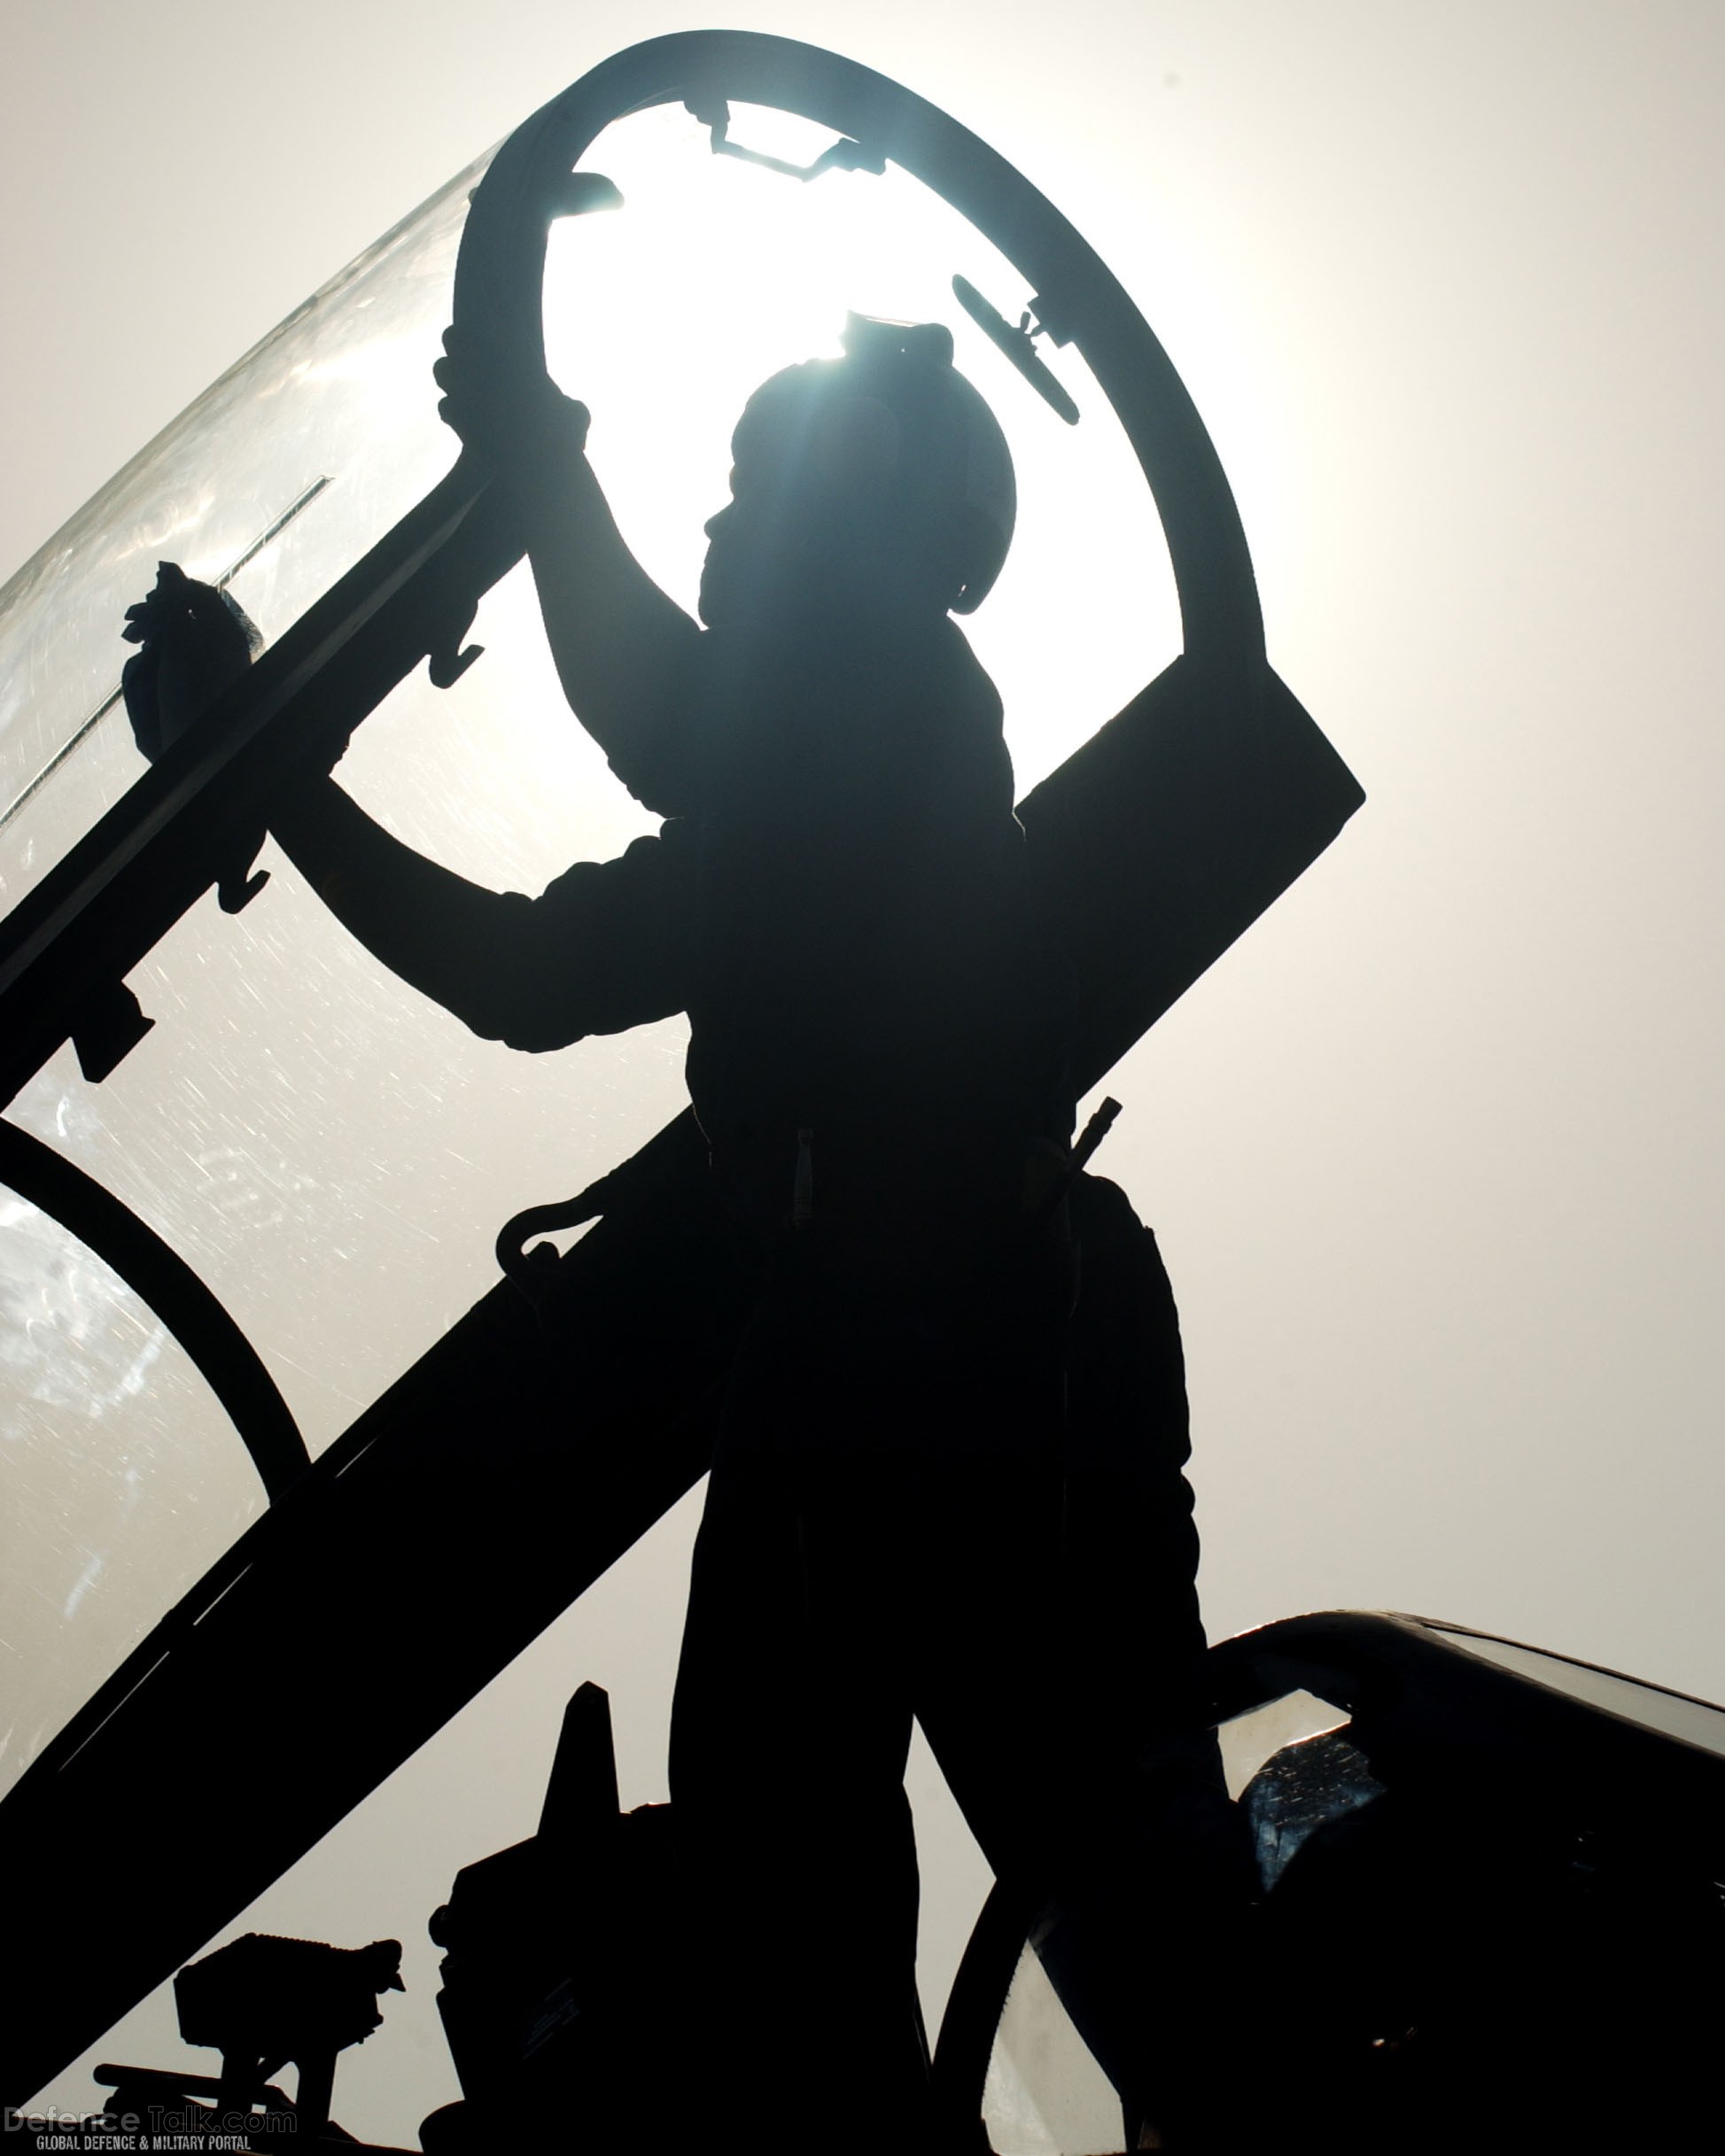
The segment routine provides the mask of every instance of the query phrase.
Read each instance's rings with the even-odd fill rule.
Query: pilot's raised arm
[[[649,576],[629,551],[585,452],[590,415],[584,405],[563,395],[543,373],[511,372],[501,384],[489,376],[452,328],[434,374],[444,392],[439,413],[465,443],[492,461],[510,492],[527,547],[547,635],[565,695],[582,725],[604,750],[616,773],[646,806],[663,815],[685,812],[693,803],[681,797],[670,739],[685,720],[693,698],[701,629]]]
[[[688,998],[685,942],[693,850],[680,825],[633,842],[618,859],[571,868],[539,898],[484,888],[418,853],[384,829],[329,776],[317,775],[283,792],[270,806],[269,831],[321,900],[384,966],[485,1036],[532,1051],[563,1046],[588,1034],[617,1031],[683,1010]],[[246,668],[262,639],[230,598],[164,562],[154,592],[128,611],[126,637],[141,647],[122,676],[127,708],[139,747],[153,760]]]

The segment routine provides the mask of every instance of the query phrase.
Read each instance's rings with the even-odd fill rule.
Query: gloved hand
[[[144,600],[127,609],[122,638],[141,647],[122,670],[121,685],[128,714],[139,750],[152,763],[244,672],[263,646],[262,636],[235,600],[215,587],[192,580],[174,562],[160,562],[155,587]]]
[[[584,452],[591,415],[585,405],[563,394],[543,369],[523,367],[452,327],[443,337],[445,356],[433,365],[433,376],[442,392],[438,414],[466,446],[477,451],[512,479],[533,477],[560,456],[580,456]]]

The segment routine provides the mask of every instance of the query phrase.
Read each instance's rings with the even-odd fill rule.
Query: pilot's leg
[[[769,1312],[748,1349],[717,1453],[695,1556],[672,1728],[672,1795],[704,1986],[706,2093],[690,2131],[727,2133],[759,2152],[913,2149],[927,2095],[914,1973],[917,1888],[914,1847],[903,1779],[911,1722],[894,1610],[892,1556],[877,1545],[882,1522],[811,1446],[866,1403],[837,1399],[819,1364],[778,1334]]]
[[[1041,1943],[1043,1962],[1093,2051],[1132,2107],[1192,2137],[1216,2081],[1217,1989],[1237,1977],[1239,1926],[1252,1879],[1244,1826],[1227,1801],[1213,1740],[1203,1725],[1203,1636],[1195,1596],[1197,1544],[1181,1468],[1187,1451],[1177,1322],[1159,1256],[1123,1199],[1108,1185],[1087,1186],[1074,1202],[1081,1249],[1081,1291],[1068,1342],[1068,1407],[1053,1498],[1034,1468],[1001,1463],[984,1516],[956,1483],[919,1570],[923,1645],[915,1708],[966,1817],[998,1875],[1017,1876],[1057,1912]],[[988,1411],[1003,1426],[1014,1410],[1006,1399]]]

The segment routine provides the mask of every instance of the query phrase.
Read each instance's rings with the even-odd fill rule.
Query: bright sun
[[[1030,297],[1017,271],[936,197],[895,167],[880,176],[832,172],[809,185],[711,152],[705,131],[682,109],[667,106],[610,128],[585,162],[617,182],[625,209],[569,221],[553,229],[546,285],[547,353],[556,379],[593,409],[590,454],[633,547],[657,580],[692,609],[704,542],[702,524],[727,498],[730,431],[749,395],[768,376],[794,361],[836,352],[847,311],[950,324],[960,365],[989,399],[1009,436],[1018,471],[1021,514],[1012,557],[995,593],[966,630],[1002,690],[1021,792],[1060,762],[1168,663],[1180,647],[1172,581],[1153,504],[1111,411],[1073,352],[1049,354],[1084,415],[1071,429],[1039,401],[967,319],[951,293],[952,275],[961,271],[1012,319]],[[758,108],[735,109],[732,139],[797,163],[810,162],[832,137],[812,124]]]

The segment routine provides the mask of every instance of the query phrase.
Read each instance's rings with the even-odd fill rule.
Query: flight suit
[[[1036,916],[996,694],[953,624],[910,640],[706,637],[704,692],[633,790],[675,812],[615,862],[574,867],[536,901],[513,897],[470,1024],[531,1050],[688,1010],[689,1091],[711,1152],[703,1237],[716,1291],[742,1315],[695,1563],[672,1733],[671,1788],[693,1908],[709,2115],[746,2120],[755,2147],[798,2146],[817,2111],[826,2147],[915,2134],[924,2059],[913,1981],[918,1881],[903,1775],[914,1714],[995,1870],[1114,1915],[1078,1925],[1076,1960],[1119,1965],[1128,1872],[1146,1866],[1146,1753],[1201,1723],[1195,1568],[1177,1322],[1154,1245],[1113,1186],[1067,1173],[1073,1108],[1063,1059],[1071,993],[1059,949]]]

